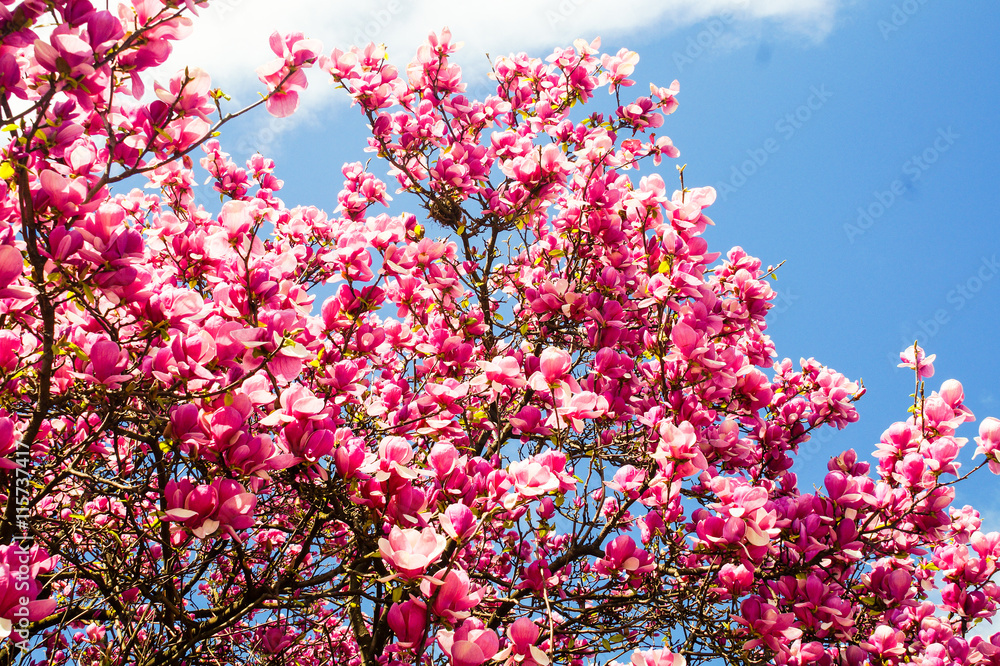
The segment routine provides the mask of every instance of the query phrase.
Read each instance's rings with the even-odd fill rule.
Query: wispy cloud
[[[740,47],[767,21],[769,28],[818,41],[832,30],[838,9],[857,0],[647,0],[641,3],[609,3],[604,0],[505,0],[501,3],[465,0],[283,0],[278,11],[269,0],[210,0],[209,7],[201,9],[192,36],[176,44],[172,57],[152,76],[163,81],[184,67],[199,67],[211,73],[213,84],[234,98],[227,108],[234,110],[256,100],[263,87],[255,75],[256,67],[274,58],[267,44],[271,32],[300,32],[323,43],[324,53],[370,42],[385,44],[392,62],[403,68],[430,32],[449,26],[455,40],[465,44],[455,57],[474,96],[483,95],[492,58],[522,50],[541,57],[582,37],[588,40],[600,36],[606,41],[634,34],[649,40],[716,17],[724,17],[728,32],[714,46]],[[286,135],[302,125],[319,126],[319,118],[328,118],[329,110],[347,105],[347,95],[336,94],[327,77],[314,70],[297,114],[280,120],[260,111],[249,119],[235,138],[229,133],[226,147],[239,156],[259,151],[275,157]]]
[[[299,31],[322,41],[326,51],[369,40],[385,44],[394,62],[405,63],[429,32],[449,26],[455,37],[466,44],[457,61],[472,74],[483,74],[488,68],[487,52],[492,56],[523,50],[541,54],[554,46],[568,44],[575,38],[611,37],[635,31],[666,33],[729,11],[747,23],[766,19],[796,33],[819,39],[831,30],[837,9],[850,0],[651,0],[640,3],[609,3],[599,0],[506,0],[502,2],[479,2],[467,0],[286,0],[279,5],[265,0],[212,0],[210,7],[202,10],[193,36],[179,44],[170,63],[178,68],[185,65],[199,66],[210,72],[216,82],[236,92],[247,92],[257,85],[253,69],[272,57],[267,46],[267,36],[274,31]]]

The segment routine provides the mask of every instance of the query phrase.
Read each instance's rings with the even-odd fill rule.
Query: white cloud
[[[476,0],[374,0],[370,1],[320,0],[284,0],[280,4],[263,0],[214,0],[195,22],[195,34],[178,44],[170,64],[178,69],[184,65],[199,66],[210,72],[216,83],[236,92],[247,92],[257,85],[254,68],[272,58],[266,40],[273,30],[302,32],[323,42],[325,51],[369,41],[386,44],[393,62],[404,65],[428,33],[449,25],[455,39],[466,43],[457,61],[471,73],[484,74],[489,63],[484,54],[499,55],[521,50],[544,56],[554,46],[571,44],[574,38],[611,37],[634,31],[665,33],[731,11],[744,23],[767,19],[795,32],[819,39],[832,29],[834,14],[848,0],[657,0],[611,3],[600,0],[506,0],[502,2],[480,2]]]
[[[475,0],[285,0],[278,4],[269,0],[211,0],[208,8],[201,8],[190,37],[175,44],[174,53],[152,76],[162,82],[186,66],[202,68],[211,74],[214,87],[220,87],[234,98],[226,107],[230,112],[258,99],[263,86],[256,78],[255,68],[275,57],[267,44],[271,32],[300,32],[323,43],[323,53],[373,42],[385,44],[392,62],[403,69],[428,34],[449,26],[455,40],[465,44],[455,57],[474,96],[481,95],[492,58],[523,50],[540,58],[580,37],[590,40],[600,35],[606,41],[638,35],[647,40],[719,16],[725,21],[726,33],[713,39],[712,49],[737,48],[760,33],[763,22],[794,35],[819,41],[832,29],[838,8],[858,0],[652,0],[612,3],[602,0],[504,0],[498,3]],[[327,77],[314,70],[298,113],[287,119],[272,118],[262,110],[253,115],[236,140],[230,139],[226,148],[241,155],[259,151],[275,157],[284,135],[303,125],[321,126],[319,118],[329,118],[330,105],[347,106],[347,95],[336,95]]]

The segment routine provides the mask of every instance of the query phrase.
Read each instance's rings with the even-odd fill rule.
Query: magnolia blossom
[[[21,252],[16,248],[10,245],[2,245],[0,249],[0,298],[25,298],[31,295],[31,292],[18,287],[12,286],[22,274],[24,270],[24,261]]]
[[[21,466],[7,456],[14,456],[17,450],[19,439],[20,439],[15,429],[15,421],[8,417],[2,417],[0,420],[0,469],[16,469]]]
[[[980,423],[979,432],[979,436],[975,438],[977,445],[974,455],[985,454],[987,457],[990,470],[995,474],[1000,474],[1000,459],[998,459],[998,449],[1000,449],[1000,420],[993,417],[988,417]]]
[[[107,339],[100,339],[93,344],[90,350],[90,362],[84,372],[80,373],[80,377],[111,388],[116,388],[133,376],[131,373],[123,373],[128,361],[128,354],[116,343]]]
[[[447,539],[429,526],[421,530],[409,528],[403,529],[394,525],[387,538],[378,539],[379,549],[382,559],[405,579],[411,579],[421,575],[432,564],[437,561],[447,544]]]
[[[438,517],[442,528],[448,536],[457,541],[462,541],[470,537],[475,532],[478,527],[478,522],[472,511],[466,506],[462,504],[452,504],[447,507],[443,513]]]
[[[630,95],[640,57],[627,49],[602,54],[599,40],[575,42],[538,58],[518,52],[493,61],[493,84],[478,90],[463,80],[450,31],[431,34],[408,65],[395,66],[376,43],[329,52],[300,33],[271,35],[272,60],[258,68],[266,111],[281,117],[295,111],[315,65],[362,111],[374,164],[346,163],[334,209],[285,205],[281,165],[259,153],[238,164],[212,135],[241,114],[203,71],[168,61],[174,42],[190,33],[200,1],[130,0],[109,11],[88,0],[28,0],[0,8],[0,91],[6,101],[0,181],[0,462],[6,543],[43,542],[48,550],[0,545],[0,659],[51,664],[172,663],[406,664],[439,661],[455,666],[581,664],[631,652],[631,666],[682,666],[685,659],[799,666],[1000,665],[1000,632],[981,636],[1000,604],[1000,537],[973,507],[956,508],[964,426],[974,419],[959,381],[925,391],[934,358],[915,345],[900,357],[918,379],[912,411],[881,434],[873,468],[864,452],[819,450],[825,431],[855,422],[865,387],[814,359],[782,359],[767,333],[774,270],[737,246],[720,255],[704,236],[716,190],[684,185],[647,168],[680,154],[660,127],[677,107],[678,83]],[[1000,420],[981,421],[976,451],[1000,474]],[[821,484],[800,478],[804,459],[827,464]],[[615,95],[613,105],[595,113],[587,105],[602,91]],[[158,67],[169,73],[145,96],[143,81]],[[214,194],[200,196],[195,154]],[[396,184],[375,175],[387,167]]]
[[[658,462],[662,469],[666,469],[668,464],[672,464],[674,474],[681,476],[689,476],[707,468],[707,462],[697,440],[697,435],[691,423],[685,421],[677,425],[666,422],[660,424],[659,429],[660,438],[656,451],[652,453],[652,458]]]
[[[427,625],[427,611],[426,606],[421,600],[411,599],[404,602],[392,605],[389,610],[387,620],[390,627],[396,636],[398,645],[405,649],[413,648],[418,645],[421,638],[425,636]]]
[[[668,649],[658,649],[660,650],[638,651],[634,652],[630,661],[633,666],[686,666],[686,660],[683,655],[673,653]]]
[[[210,484],[197,484],[186,476],[178,481],[168,481],[165,490],[167,502],[166,520],[180,522],[196,536],[200,538],[206,538],[221,530],[235,537],[237,531],[244,530],[255,524],[253,514],[257,499],[255,495],[246,491],[238,482],[226,479],[217,479]]]
[[[430,607],[434,614],[453,624],[469,616],[469,611],[477,606],[485,596],[485,590],[471,585],[469,574],[462,569],[453,569],[444,573],[440,572],[431,577],[424,577],[420,588],[425,597],[433,599]]]
[[[903,350],[900,354],[900,362],[897,367],[905,367],[913,369],[917,371],[919,377],[926,378],[932,377],[934,373],[933,362],[937,356],[933,354],[926,356],[924,351],[921,347],[914,345]]]
[[[599,574],[612,575],[618,572],[623,572],[630,576],[635,576],[653,571],[655,567],[651,556],[642,549],[637,547],[633,539],[627,535],[621,535],[610,542],[605,549],[605,557],[596,563],[595,569]]]
[[[515,461],[511,463],[508,472],[514,487],[513,493],[503,500],[510,509],[521,499],[532,499],[554,492],[567,492],[576,486],[576,480],[565,471],[566,457],[560,452],[548,450],[525,461]]]
[[[501,661],[508,666],[514,666],[518,664],[522,666],[547,666],[551,660],[544,650],[537,645],[539,636],[539,627],[530,619],[522,617],[516,620],[508,626],[507,635],[509,642],[508,646],[494,656],[494,660]]]
[[[437,639],[441,648],[450,658],[453,666],[479,666],[494,657],[497,653],[499,646],[499,640],[497,635],[493,630],[486,628],[482,621],[475,618],[471,618],[464,621],[456,630],[452,631],[443,629],[438,632]]]

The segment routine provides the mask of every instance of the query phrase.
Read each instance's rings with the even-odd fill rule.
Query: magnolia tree
[[[430,38],[402,73],[373,45],[324,55],[319,44],[298,34],[271,37],[276,60],[259,68],[267,110],[279,117],[293,112],[312,66],[343,88],[370,123],[369,148],[419,214],[389,214],[387,186],[362,164],[347,164],[336,211],[284,206],[272,161],[257,154],[238,167],[213,136],[234,116],[206,73],[188,68],[147,90],[144,78],[190,30],[197,4],[138,0],[105,12],[82,0],[30,0],[0,8],[3,153],[0,168],[0,488],[0,664],[285,664],[418,665],[679,664],[1000,664],[1000,638],[976,627],[997,610],[1000,533],[983,533],[975,509],[951,507],[963,443],[954,429],[973,418],[954,379],[925,394],[932,359],[915,346],[901,360],[917,374],[912,414],[884,431],[871,466],[851,450],[831,458],[822,488],[806,494],[796,485],[796,453],[817,429],[853,422],[863,387],[813,360],[778,361],[765,329],[772,270],[737,247],[720,259],[702,240],[712,188],[674,190],[649,168],[679,155],[669,138],[653,133],[676,107],[677,84],[622,100],[638,57],[630,51],[606,56],[582,40],[541,60],[522,54],[495,60],[495,91],[479,101],[467,98],[448,30]],[[1000,420],[980,422],[977,453],[1000,472]],[[195,153],[223,202],[211,212],[195,202]],[[602,89],[616,100],[607,114],[580,111]],[[143,176],[153,191],[129,188]]]

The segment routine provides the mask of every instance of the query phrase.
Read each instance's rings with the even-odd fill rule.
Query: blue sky
[[[602,37],[606,53],[626,46],[642,56],[635,75],[639,95],[649,81],[663,86],[679,78],[681,108],[660,128],[680,149],[688,186],[713,185],[721,195],[709,212],[717,224],[705,234],[716,252],[740,245],[769,265],[785,261],[775,287],[779,293],[769,329],[781,357],[813,357],[868,386],[858,423],[805,450],[804,486],[819,481],[828,457],[852,446],[867,458],[885,427],[906,417],[913,374],[895,367],[900,349],[916,339],[938,359],[928,390],[950,377],[961,380],[976,419],[1000,415],[1000,358],[998,354],[1000,275],[996,153],[1000,143],[1000,68],[997,57],[1000,3],[955,0],[711,0],[664,0],[624,5],[615,16],[598,0],[514,1],[492,8],[452,1],[288,2],[279,16],[258,0],[223,0],[207,12],[170,64],[204,66],[237,101],[251,101],[257,88],[253,68],[267,60],[266,34],[274,28],[295,29],[322,40],[327,51],[367,35],[388,44],[392,61],[403,67],[424,34],[447,23],[465,44],[460,60],[473,80],[484,80],[487,51],[493,56],[523,50],[541,57],[576,37]],[[222,132],[223,148],[243,160],[256,148],[277,161],[285,203],[335,208],[343,161],[366,160],[361,118],[318,76],[312,78],[302,112],[288,121],[272,120],[262,113]],[[978,506],[992,529],[1000,529],[999,480],[984,472],[976,485],[960,490],[958,502]],[[666,160],[661,171],[669,183],[676,175]],[[976,426],[966,426],[959,434],[974,438]],[[963,455],[967,467],[974,444]]]

